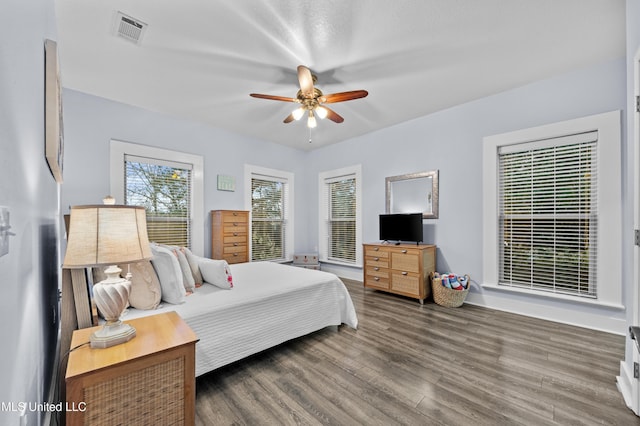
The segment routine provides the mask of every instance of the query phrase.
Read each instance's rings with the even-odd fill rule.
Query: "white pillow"
[[[233,282],[231,272],[227,261],[223,260],[217,260],[205,258],[198,258],[199,268],[205,282],[227,290],[233,288]]]
[[[183,283],[182,272],[176,256],[168,249],[155,244],[150,244],[151,250],[154,256],[151,260],[153,266],[159,279],[162,290],[162,299],[168,303],[177,304],[182,304],[185,300],[186,292]]]
[[[190,250],[190,249],[186,247],[182,247],[181,250],[185,255],[189,264],[194,280],[195,286],[198,287],[202,285],[203,279],[201,273],[199,269],[198,260],[198,256],[194,255]]]
[[[132,273],[131,284],[131,290],[129,296],[129,302],[131,306],[137,309],[145,310],[156,309],[160,302],[162,293],[161,286],[157,275],[150,261],[143,261],[125,265],[119,265],[125,275],[128,270]]]
[[[189,264],[187,259],[185,255],[180,248],[174,248],[173,251],[174,254],[178,260],[182,275],[183,279],[183,284],[186,291],[192,293],[195,289],[195,283],[193,275]]]

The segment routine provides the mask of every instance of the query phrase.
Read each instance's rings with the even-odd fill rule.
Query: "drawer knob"
[[[376,261],[379,261],[379,257],[377,257],[373,259]]]
[[[237,241],[235,244],[234,242],[234,246],[238,246],[238,245]]]
[[[403,270],[402,275],[406,275],[405,276],[409,274],[405,271],[404,272]]]
[[[379,267],[375,267],[374,269],[375,271],[379,271]]]
[[[404,254],[408,253],[407,252],[406,248],[405,250],[402,250],[403,255]]]
[[[378,277],[374,277],[375,282],[376,281],[379,281],[381,279]]]
[[[378,251],[379,249],[379,247],[374,247],[374,251]]]
[[[234,221],[233,226],[237,226],[239,225],[235,222]]]
[[[239,234],[234,232],[233,235],[236,236]]]
[[[238,256],[238,253],[233,253],[233,256]]]
[[[231,213],[234,215],[232,216],[238,216],[238,213],[236,212]]]

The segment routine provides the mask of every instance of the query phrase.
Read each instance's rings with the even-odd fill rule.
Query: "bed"
[[[335,275],[327,272],[301,268],[269,262],[252,262],[230,265],[234,285],[232,289],[222,289],[209,284],[204,284],[186,298],[186,302],[178,305],[163,303],[155,310],[127,309],[121,318],[125,320],[175,310],[191,327],[200,339],[196,347],[196,376],[200,375],[287,341],[327,327],[345,324],[355,329],[359,322],[350,296],[342,281]]]

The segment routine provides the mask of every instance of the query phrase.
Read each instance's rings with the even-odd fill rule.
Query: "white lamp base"
[[[114,265],[105,268],[106,279],[94,285],[93,289],[94,299],[98,309],[107,321],[105,325],[90,336],[90,344],[92,348],[106,348],[120,344],[128,341],[135,337],[136,333],[135,329],[129,325],[122,322],[119,318],[126,307],[130,291],[131,283],[126,279],[124,279],[119,276],[121,269]]]
[[[106,348],[127,342],[136,336],[136,330],[131,326],[119,320],[115,322],[105,324],[102,328],[91,334],[90,339],[90,344],[91,348]]]

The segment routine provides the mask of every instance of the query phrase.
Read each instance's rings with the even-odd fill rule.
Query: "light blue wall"
[[[625,59],[621,58],[471,102],[312,152],[308,162],[308,171],[316,178],[311,178],[308,193],[317,194],[317,176],[319,172],[355,164],[362,164],[363,182],[363,241],[378,241],[378,215],[385,210],[385,177],[421,171],[439,170],[440,181],[439,220],[426,220],[425,242],[438,245],[437,264],[439,270],[469,273],[474,281],[481,283],[482,271],[482,139],[487,136],[614,110],[624,110],[626,106]],[[596,316],[600,315],[615,324],[616,332],[625,333],[625,312],[599,309],[546,301],[533,301],[532,311],[542,317],[559,320],[546,314],[547,308],[579,310]],[[317,197],[311,199],[309,236],[317,236]],[[626,267],[624,297],[631,295],[629,271]],[[516,303],[522,296],[500,295],[509,305],[509,299]],[[492,304],[484,297],[476,297],[475,302],[488,305]],[[346,275],[354,271],[341,270]],[[626,176],[626,164],[623,171]]]
[[[48,398],[57,336],[57,290],[59,286],[58,229],[58,186],[53,179],[44,157],[44,38],[57,39],[53,0],[3,0],[0,16],[0,134],[0,205],[10,207],[12,232],[17,235],[10,237],[10,250],[8,255],[0,257],[0,283],[2,290],[0,301],[0,339],[3,343],[0,353],[0,403],[10,404],[0,411],[0,425],[20,425],[19,413],[11,410],[21,403],[41,403]],[[27,411],[27,423],[35,426],[44,420],[44,413]]]
[[[425,241],[438,245],[438,270],[468,273],[480,285],[482,274],[482,139],[486,136],[614,110],[624,110],[626,106],[626,65],[624,57],[474,101],[308,153],[274,144],[237,135],[193,122],[148,111],[70,90],[64,90],[66,143],[65,182],[62,188],[62,209],[65,213],[70,205],[99,202],[109,191],[109,140],[116,139],[203,155],[205,162],[205,210],[245,208],[243,174],[245,163],[293,172],[295,176],[295,251],[312,251],[318,248],[318,172],[362,164],[363,206],[363,241],[378,241],[378,214],[384,212],[385,176],[438,169],[440,173],[440,219],[427,221]],[[597,308],[512,295],[474,291],[468,301],[498,308],[528,304],[526,314],[562,321],[567,319],[549,314],[551,310],[587,314],[592,320],[574,319],[575,324],[624,333],[626,322],[624,311]],[[234,175],[237,181],[237,192],[224,192],[215,190],[217,174]],[[625,281],[624,298],[631,295],[629,266],[620,261]],[[341,276],[362,278],[361,268],[336,269]],[[621,164],[623,176],[628,175],[628,164]],[[209,219],[205,216],[205,234],[209,235]],[[628,210],[628,200],[622,199],[623,209]],[[628,222],[632,219],[628,213],[622,220]],[[211,252],[205,243],[205,255]]]
[[[68,213],[69,206],[98,203],[110,192],[109,171],[109,143],[113,139],[200,155],[204,157],[204,207],[205,213],[215,209],[245,209],[244,178],[244,164],[250,164],[294,173],[294,184],[297,189],[306,187],[304,159],[307,155],[302,151],[271,143],[252,139],[190,121],[157,113],[71,90],[64,89],[66,154],[65,163],[65,182],[62,187],[61,204],[63,213]],[[306,241],[308,237],[306,224],[307,206],[304,191],[296,191],[294,211],[299,220],[295,223],[295,241]],[[217,191],[217,174],[230,175],[236,177],[236,192]],[[210,235],[209,215],[204,214],[205,235]],[[210,245],[205,237],[205,256],[210,255]]]

